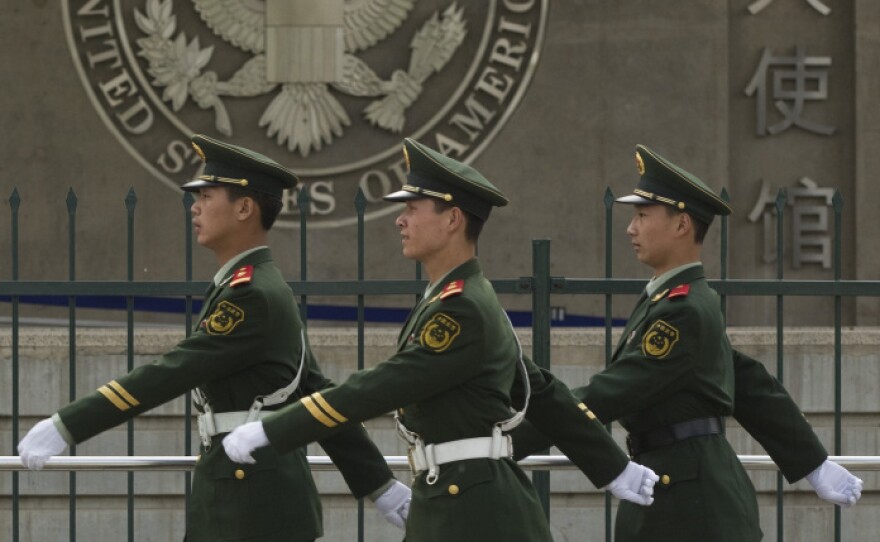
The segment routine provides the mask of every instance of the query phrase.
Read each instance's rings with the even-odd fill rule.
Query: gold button
[[[237,469],[234,473],[235,478],[241,480],[245,478],[245,472],[241,469]]]
[[[669,476],[669,475],[664,474],[661,478],[661,482],[664,486],[668,486],[670,484],[671,480]]]
[[[458,494],[460,490],[458,486],[454,484],[453,484],[448,487],[448,491],[450,495],[456,495]]]

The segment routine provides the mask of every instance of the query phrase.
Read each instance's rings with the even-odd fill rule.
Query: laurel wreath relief
[[[364,108],[363,115],[371,125],[395,133],[403,131],[406,110],[420,97],[426,79],[444,68],[463,41],[467,32],[462,9],[454,1],[442,13],[434,12],[416,33],[410,44],[411,54],[408,70],[395,70],[386,82],[353,53],[373,46],[395,31],[407,17],[416,0],[346,0],[344,6],[344,53],[341,79],[329,83],[295,82],[276,83],[267,80],[267,59],[264,49],[266,3],[275,0],[191,0],[208,27],[224,40],[253,55],[227,81],[221,81],[215,71],[204,71],[212,59],[213,46],[202,48],[197,37],[189,41],[183,31],[177,34],[173,0],[146,0],[144,12],[134,9],[135,23],[146,37],[137,39],[138,55],[146,59],[153,86],[162,88],[162,100],[170,103],[176,113],[191,99],[202,109],[214,109],[216,130],[227,137],[233,134],[232,122],[223,101],[224,97],[243,98],[277,92],[259,120],[259,126],[280,145],[305,157],[343,135],[345,127],[351,124],[349,115],[330,89],[358,97],[378,98]]]

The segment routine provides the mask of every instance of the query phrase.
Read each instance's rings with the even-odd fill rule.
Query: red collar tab
[[[234,274],[229,284],[231,288],[238,286],[242,284],[247,284],[251,282],[253,277],[254,265],[245,265],[237,270]]]
[[[449,283],[445,286],[439,295],[440,300],[445,300],[446,298],[461,294],[464,288],[464,280],[457,280]]]
[[[685,297],[689,294],[690,284],[682,284],[672,289],[669,293],[667,297],[671,299],[678,297]]]

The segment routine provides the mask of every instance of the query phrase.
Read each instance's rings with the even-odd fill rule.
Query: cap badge
[[[645,174],[645,167],[644,162],[639,152],[637,151],[635,155],[637,168],[640,175],[640,176]]]

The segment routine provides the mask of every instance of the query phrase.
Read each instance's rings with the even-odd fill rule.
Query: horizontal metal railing
[[[127,371],[135,367],[134,331],[138,297],[164,297],[183,301],[186,331],[192,329],[197,304],[208,282],[193,280],[193,241],[190,209],[193,199],[190,192],[183,193],[179,227],[186,246],[181,256],[168,259],[168,266],[180,265],[180,280],[154,281],[135,280],[135,209],[138,198],[132,189],[125,197],[125,216],[115,222],[126,227],[126,247],[118,252],[125,257],[126,276],[107,281],[83,280],[77,276],[77,197],[71,188],[66,201],[69,217],[67,236],[68,280],[31,280],[20,276],[19,208],[23,202],[16,188],[10,198],[10,252],[5,261],[9,271],[0,282],[0,307],[9,304],[11,337],[9,381],[11,385],[9,453],[16,453],[15,445],[19,440],[22,353],[18,339],[22,322],[21,309],[32,295],[65,297],[68,310],[68,401],[77,400],[77,329],[83,325],[76,312],[84,297],[123,298],[128,333],[125,356]],[[776,277],[759,279],[732,278],[728,273],[729,217],[720,217],[720,278],[708,281],[722,297],[722,310],[726,315],[727,297],[744,296],[776,297],[776,377],[784,383],[784,301],[788,297],[815,296],[833,299],[835,308],[827,316],[834,329],[833,379],[826,384],[834,389],[833,445],[828,448],[835,460],[854,471],[880,471],[880,456],[843,456],[842,390],[843,344],[841,330],[845,323],[842,302],[857,298],[880,299],[880,280],[845,280],[842,259],[842,197],[835,191],[833,206],[832,271],[823,280],[793,280],[785,277],[785,243],[783,228],[787,209],[785,190],[776,197]],[[616,325],[611,303],[614,296],[639,294],[646,281],[615,277],[612,268],[614,253],[612,210],[615,198],[610,189],[605,189],[604,274],[601,278],[551,276],[550,240],[533,240],[531,276],[492,280],[496,292],[531,297],[532,357],[539,366],[550,369],[551,297],[598,296],[604,297],[605,357],[608,363],[612,356],[612,326]],[[418,264],[411,279],[395,280],[366,277],[365,255],[367,247],[364,224],[366,199],[360,191],[354,203],[357,214],[357,262],[347,280],[315,280],[308,276],[309,258],[321,253],[308,249],[307,212],[300,215],[299,276],[287,278],[298,298],[303,317],[307,316],[308,296],[357,296],[357,370],[365,366],[365,316],[368,296],[411,295],[416,299],[424,289],[425,279]],[[118,538],[135,541],[135,492],[133,471],[183,471],[185,506],[189,504],[191,475],[196,459],[193,452],[190,397],[186,398],[183,456],[135,456],[133,423],[128,421],[126,456],[66,456],[51,458],[45,470],[68,472],[69,502],[69,542],[77,541],[77,471],[127,471],[127,533]],[[528,458],[519,464],[530,472],[545,509],[549,515],[550,470],[574,470],[566,457],[540,455]],[[20,541],[20,476],[23,469],[17,456],[0,456],[0,472],[11,471],[10,497],[11,542]],[[786,522],[783,498],[785,480],[777,473],[776,542],[783,542]],[[748,470],[777,471],[768,456],[743,456],[739,459]],[[313,470],[335,470],[327,456],[309,456]],[[606,493],[605,541],[612,541],[611,497]],[[393,470],[407,471],[408,465],[404,456],[386,457]],[[834,541],[841,542],[840,508],[834,510]],[[363,507],[358,506],[358,542],[365,541]],[[297,202],[299,209],[309,208],[308,191],[301,191]],[[45,195],[40,196],[35,205],[45,205]],[[583,233],[595,236],[592,224]],[[721,197],[729,201],[726,190]]]
[[[198,456],[58,456],[48,460],[43,470],[52,471],[189,471],[194,469]],[[550,455],[532,455],[518,462],[519,466],[525,470],[578,470],[566,456]],[[853,471],[880,471],[880,456],[829,456],[829,459]],[[738,457],[746,470],[777,471],[777,465],[766,455],[739,455]],[[337,469],[328,456],[306,456],[313,471],[331,471]],[[0,471],[26,471],[18,456],[0,456]],[[406,456],[385,456],[385,460],[393,471],[408,471],[410,467]]]

